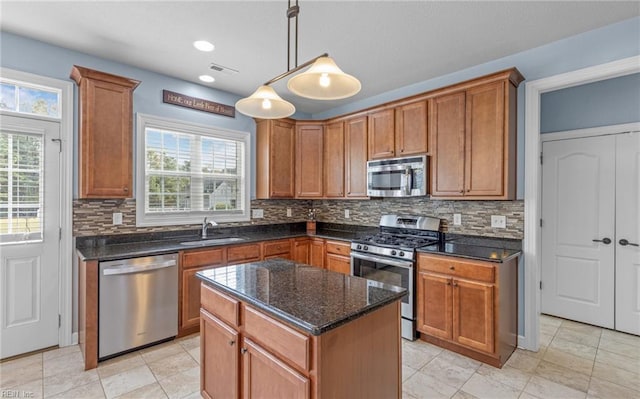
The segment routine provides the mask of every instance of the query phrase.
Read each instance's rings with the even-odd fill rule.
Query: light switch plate
[[[491,227],[494,228],[506,228],[506,216],[498,215],[492,215],[491,218]]]
[[[123,222],[122,213],[117,212],[119,213],[113,213],[112,216],[112,221],[113,225],[122,225]]]
[[[263,209],[253,209],[252,212],[252,218],[256,219],[259,218],[264,218],[264,213]]]
[[[344,213],[344,217],[348,219],[349,217],[350,219],[350,211],[349,209],[345,209]]]
[[[461,226],[461,214],[457,213],[455,214],[453,214],[453,225],[459,226],[460,224]]]

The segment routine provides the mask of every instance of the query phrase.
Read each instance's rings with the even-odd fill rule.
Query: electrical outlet
[[[253,209],[252,212],[252,218],[256,219],[259,218],[264,218],[264,213],[263,209]]]
[[[122,213],[118,213],[120,212],[116,213],[113,213],[112,216],[112,221],[113,225],[122,225],[123,221]]]
[[[461,214],[457,213],[455,214],[453,214],[453,225],[459,226],[460,224],[461,226]]]
[[[349,217],[350,219],[350,211],[349,209],[345,209],[344,213],[344,217],[348,219]]]
[[[494,228],[506,228],[506,216],[496,215],[492,215],[491,218],[491,227]]]
[[[288,217],[292,217],[292,212],[291,208],[287,208],[286,211],[286,216]]]

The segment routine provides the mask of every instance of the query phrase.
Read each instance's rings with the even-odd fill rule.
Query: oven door
[[[352,275],[384,283],[401,287],[407,289],[408,294],[402,298],[401,309],[401,316],[411,320],[415,319],[414,304],[414,269],[412,261],[408,261],[361,253],[353,251],[351,253],[351,271]]]

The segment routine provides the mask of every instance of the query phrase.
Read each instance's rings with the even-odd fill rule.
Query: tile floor
[[[519,398],[523,399],[570,398],[640,398],[640,337],[546,316],[541,316],[541,350],[536,353],[518,349],[501,370],[420,341],[412,342],[403,341],[403,398]],[[81,355],[78,346],[67,347],[29,356],[0,364],[0,397],[30,398],[199,398],[199,337],[195,335],[102,362],[96,370],[83,371]]]

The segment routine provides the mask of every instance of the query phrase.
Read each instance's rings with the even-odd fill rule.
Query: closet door
[[[640,132],[616,135],[616,243],[616,314],[615,328],[620,331],[640,335],[640,245],[640,175]]]

